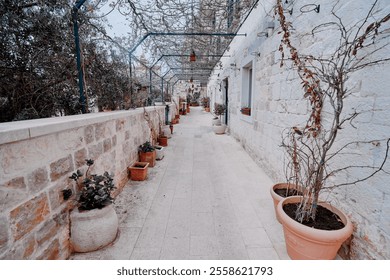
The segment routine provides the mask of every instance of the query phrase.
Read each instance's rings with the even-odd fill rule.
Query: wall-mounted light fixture
[[[261,32],[257,33],[257,37],[263,37],[261,36],[268,37],[272,36],[274,28],[275,28],[275,25],[273,21],[271,21],[266,23],[266,29]]]
[[[253,51],[255,52],[251,52],[250,54],[256,57],[260,57],[261,55],[261,53],[257,51]]]
[[[231,63],[230,66],[232,70],[239,70],[240,72],[240,67],[239,69],[236,65],[236,63]]]
[[[295,0],[286,0],[283,5],[284,8],[283,9],[284,12],[288,12],[291,16],[293,13],[293,5]]]
[[[312,11],[316,11],[314,12],[318,13],[320,12],[320,5],[318,4],[319,5],[313,4],[309,4],[302,6],[300,9],[301,13],[307,13]]]
[[[268,37],[272,36],[275,26],[275,25],[273,21],[269,21],[271,22],[267,22],[267,37]]]

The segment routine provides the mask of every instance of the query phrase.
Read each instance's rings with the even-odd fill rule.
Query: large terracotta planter
[[[281,196],[274,191],[278,189],[283,189],[287,188],[296,190],[297,188],[295,184],[287,183],[278,183],[274,185],[273,185],[270,190],[270,193],[273,200],[274,205],[275,213],[277,220],[281,223],[279,216],[277,212],[277,207],[280,201],[284,199],[286,197]]]
[[[156,152],[155,150],[151,152],[139,152],[139,161],[142,162],[147,162],[149,163],[149,167],[154,167],[156,163]]]
[[[70,240],[74,252],[88,252],[100,249],[114,241],[117,235],[118,229],[118,218],[113,206],[109,205],[101,209],[86,210],[81,212],[76,208],[70,213],[71,229],[71,235]]]
[[[277,211],[283,226],[284,233],[287,252],[291,259],[302,260],[330,260],[335,259],[337,253],[343,242],[349,238],[353,231],[353,226],[350,220],[343,212],[327,203],[321,202],[318,204],[330,210],[339,216],[345,226],[344,228],[337,230],[321,230],[308,227],[297,222],[288,216],[283,209],[283,205],[291,203],[297,203],[303,198],[299,196],[292,196],[284,199],[277,205]]]
[[[168,146],[168,137],[164,136],[160,136],[158,139],[159,145],[163,146],[164,147]]]
[[[226,125],[222,124],[223,125],[216,125],[213,127],[215,134],[224,134],[226,129]]]
[[[143,181],[146,179],[147,175],[147,170],[149,163],[147,162],[135,162],[132,166],[128,168],[130,175],[130,179],[134,181]]]

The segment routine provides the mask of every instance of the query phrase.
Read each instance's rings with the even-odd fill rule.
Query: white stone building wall
[[[289,67],[280,67],[281,54],[278,50],[281,39],[281,29],[273,10],[276,0],[259,1],[259,3],[237,33],[247,33],[246,37],[237,36],[232,42],[225,56],[221,58],[222,70],[215,69],[208,83],[207,94],[212,97],[211,104],[215,102],[224,103],[223,79],[228,79],[229,89],[228,122],[230,134],[236,138],[255,160],[276,182],[285,180],[283,169],[284,157],[281,145],[283,129],[305,124],[310,108],[303,98],[302,88],[296,72]],[[337,188],[325,197],[344,210],[351,218],[355,227],[354,234],[349,246],[350,250],[341,253],[344,257],[354,259],[390,259],[390,190],[388,182],[390,175],[382,172],[370,180],[351,186]],[[348,82],[348,87],[352,89],[352,94],[345,103],[345,112],[357,109],[363,112],[352,122],[356,128],[351,127],[341,130],[336,147],[341,145],[347,141],[381,139],[390,138],[390,78],[390,63],[370,68],[354,73]],[[323,23],[336,20],[330,13],[336,1],[319,0],[314,3],[320,6],[320,12],[301,13],[300,8],[314,1],[296,0],[285,4],[286,11],[293,9],[292,15],[286,14],[287,20],[292,22],[295,29],[292,31],[293,43],[303,53],[326,54],[337,45],[338,41],[334,31],[325,32],[315,38],[309,34],[314,27]],[[378,165],[383,160],[386,146],[381,141],[381,145],[362,145],[355,148],[354,153],[336,164],[348,163],[356,165],[364,163]],[[335,11],[349,27],[356,23],[356,19],[363,19],[374,1],[356,0],[344,0],[339,2]],[[253,64],[254,78],[252,112],[251,118],[240,114],[242,87],[242,69],[250,60]],[[389,1],[379,0],[379,6],[375,10],[377,20],[390,12]],[[263,32],[271,20],[276,25],[270,37],[263,36]],[[346,175],[351,180],[360,176],[359,169]],[[329,108],[325,106],[323,117],[326,125]],[[378,54],[379,58],[390,51],[388,47]],[[390,171],[390,163],[386,162],[385,168]]]

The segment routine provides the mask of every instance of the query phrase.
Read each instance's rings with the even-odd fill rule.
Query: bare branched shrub
[[[390,45],[390,35],[389,30],[390,14],[381,15],[374,12],[379,0],[375,0],[364,18],[357,19],[355,25],[347,25],[337,13],[337,1],[333,8],[332,14],[334,21],[321,24],[312,29],[311,36],[332,30],[332,39],[338,43],[328,54],[317,55],[303,53],[292,43],[292,23],[288,21],[281,0],[277,0],[275,11],[281,26],[281,32],[282,38],[279,50],[282,54],[281,67],[287,65],[295,69],[301,81],[303,92],[303,97],[308,100],[311,109],[307,122],[301,127],[297,126],[286,130],[283,136],[282,146],[286,149],[288,160],[286,168],[289,181],[304,187],[304,198],[297,212],[296,217],[299,221],[315,219],[317,206],[321,190],[346,185],[352,185],[366,180],[380,172],[386,172],[383,168],[388,157],[390,138],[380,139],[350,141],[340,148],[335,145],[335,141],[341,137],[340,132],[349,126],[356,128],[353,122],[357,116],[362,113],[355,109],[350,112],[346,111],[346,105],[352,92],[348,85],[349,79],[357,74],[364,80],[363,70],[386,63],[390,60],[390,54],[384,50]],[[385,147],[382,161],[376,165],[367,164],[355,165],[347,162],[344,167],[334,167],[340,164],[343,158],[348,160],[351,146],[358,144],[381,145]],[[353,170],[362,170],[360,178],[343,182],[329,184],[329,178]],[[323,117],[325,107],[330,108],[326,118]]]

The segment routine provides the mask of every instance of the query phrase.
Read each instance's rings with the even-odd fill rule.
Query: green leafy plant
[[[215,103],[214,106],[214,114],[220,118],[221,118],[221,116],[225,114],[226,108],[226,106],[222,104],[218,103]]]
[[[83,177],[83,173],[79,170],[73,173],[69,178],[74,180],[81,191],[79,195],[78,202],[79,206],[78,207],[79,210],[84,210],[101,209],[106,206],[111,204],[114,200],[111,195],[112,192],[115,188],[112,176],[106,171],[103,175],[89,174],[90,169],[94,162],[93,160],[87,158],[86,163],[88,167],[84,179],[80,179]]]
[[[138,151],[141,152],[145,153],[147,152],[151,152],[155,150],[155,149],[152,144],[148,141],[145,142],[145,143],[139,146]]]
[[[210,105],[210,98],[208,97],[203,97],[201,101],[202,105],[204,108],[208,108]]]

